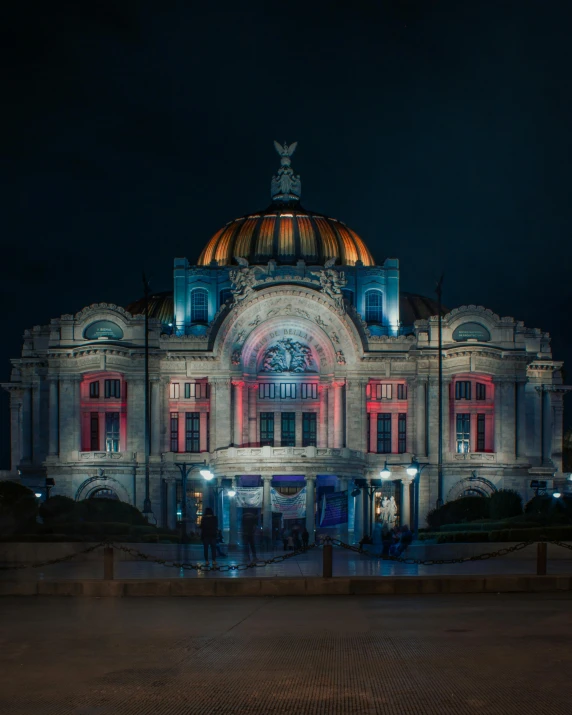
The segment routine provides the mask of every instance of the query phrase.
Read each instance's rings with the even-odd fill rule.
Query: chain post
[[[546,575],[547,571],[547,542],[537,542],[537,575]]]
[[[110,546],[106,546],[104,549],[104,580],[114,580],[114,549]]]
[[[333,548],[332,543],[328,541],[324,544],[323,549],[323,578],[332,578],[333,554]]]

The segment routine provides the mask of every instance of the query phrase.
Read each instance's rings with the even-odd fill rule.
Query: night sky
[[[150,272],[153,290],[172,289],[172,258],[184,255],[194,262],[207,239],[228,220],[268,205],[271,176],[280,165],[272,141],[299,141],[292,168],[302,176],[302,205],[343,220],[363,237],[378,262],[389,256],[401,259],[401,289],[432,296],[436,279],[444,272],[444,303],[450,307],[474,302],[552,333],[554,356],[572,365],[572,334],[569,323],[572,208],[570,197],[572,106],[572,4],[567,1],[379,0],[217,3],[163,1],[20,2],[9,3],[2,11],[2,153],[3,157],[0,381],[10,378],[9,358],[19,356],[23,330],[98,301],[125,305],[141,295],[141,270]],[[3,397],[2,428],[6,445],[6,401]]]

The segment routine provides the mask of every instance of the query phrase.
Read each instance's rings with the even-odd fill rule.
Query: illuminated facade
[[[418,486],[419,523],[438,500],[438,316],[434,301],[399,291],[399,260],[389,259],[377,266],[361,237],[341,222],[301,208],[300,181],[290,166],[294,146],[278,146],[282,166],[272,182],[272,206],[230,222],[210,239],[194,267],[184,258],[174,259],[174,291],[151,296],[149,304],[150,425],[149,464],[151,505],[158,522],[174,528],[184,509],[179,464],[209,465],[219,489],[207,486],[195,470],[190,474],[187,497],[190,530],[206,501],[216,501],[231,542],[239,538],[240,511],[227,493],[229,486],[264,487],[259,521],[267,532],[272,522],[271,486],[286,496],[306,487],[306,525],[312,534],[325,495],[347,490],[348,522],[337,529],[357,541],[394,497],[399,522],[410,523]],[[25,331],[22,356],[13,361],[12,381],[2,386],[11,393],[12,472],[33,485],[48,475],[57,482],[54,492],[77,498],[112,496],[143,507],[145,487],[144,301],[125,308],[100,303]],[[488,493],[501,487],[515,489],[528,499],[531,479],[557,479],[562,476],[562,363],[552,360],[549,335],[479,306],[464,306],[443,314],[443,438],[442,497],[446,500],[468,493]],[[414,460],[424,466],[413,487],[405,468]],[[371,504],[365,487],[373,481],[380,491]],[[382,483],[378,476],[387,461],[392,475]]]

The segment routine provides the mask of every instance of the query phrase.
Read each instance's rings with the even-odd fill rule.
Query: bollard
[[[331,578],[332,576],[333,547],[331,543],[326,543],[323,547],[323,578]]]
[[[547,571],[547,542],[539,542],[537,545],[537,575],[546,575]]]
[[[111,547],[104,547],[104,580],[114,580],[114,549]]]

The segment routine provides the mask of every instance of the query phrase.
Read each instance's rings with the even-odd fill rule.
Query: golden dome
[[[288,206],[283,204],[273,204],[269,209],[239,218],[230,222],[213,236],[203,250],[198,260],[198,265],[207,266],[213,261],[217,261],[218,265],[230,265],[236,256],[244,258],[253,264],[265,264],[274,259],[280,264],[293,264],[302,259],[309,264],[322,264],[330,258],[336,258],[340,265],[354,265],[359,259],[365,267],[375,265],[371,254],[362,239],[352,230],[338,220],[303,209],[297,201]]]

